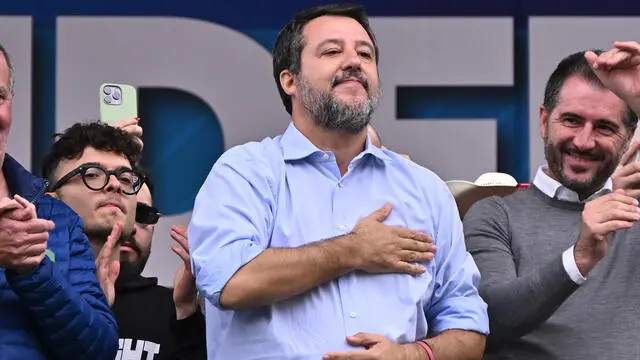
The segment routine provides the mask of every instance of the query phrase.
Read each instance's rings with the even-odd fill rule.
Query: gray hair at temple
[[[12,95],[14,94],[14,90],[15,78],[14,74],[15,72],[13,64],[11,58],[8,53],[5,47],[1,44],[0,45],[0,53],[3,55],[8,66],[10,78],[10,86],[9,90]]]

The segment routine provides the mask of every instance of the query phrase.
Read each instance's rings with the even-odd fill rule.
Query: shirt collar
[[[612,191],[612,183],[611,178],[608,178],[603,187],[584,200],[579,200],[578,194],[574,191],[564,186],[559,182],[548,175],[544,172],[544,166],[540,166],[538,169],[533,181],[533,184],[545,194],[551,198],[578,203],[582,202],[583,203],[587,202]]]
[[[303,159],[315,153],[324,153],[324,152],[311,143],[295,126],[293,122],[290,123],[282,137],[281,143],[283,150],[284,161],[286,161]],[[373,145],[372,144],[369,135],[367,134],[365,150],[357,156],[354,160],[359,159],[368,154],[370,154],[382,160],[390,160],[391,158],[381,149]]]

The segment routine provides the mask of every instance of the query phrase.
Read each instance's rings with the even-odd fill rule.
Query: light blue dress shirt
[[[366,149],[351,162],[345,175],[341,176],[334,155],[316,147],[291,123],[283,135],[235,147],[224,153],[216,163],[197,195],[188,234],[192,265],[198,289],[206,296],[207,347],[209,360],[308,360],[319,360],[326,352],[356,350],[346,342],[345,337],[360,332],[380,334],[398,343],[408,343],[450,329],[465,329],[485,334],[489,332],[486,304],[478,295],[479,270],[465,248],[462,228],[455,202],[445,183],[432,172],[392,152],[372,146],[368,137]],[[405,227],[432,235],[438,249],[434,260],[424,264],[428,270],[421,275],[349,273],[301,295],[263,307],[237,311],[220,309],[219,298],[221,290],[238,269],[269,247],[295,247],[349,233],[360,219],[386,204],[391,202],[393,209],[385,224]]]

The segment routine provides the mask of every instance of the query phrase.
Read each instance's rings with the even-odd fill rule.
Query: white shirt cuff
[[[580,285],[584,283],[587,279],[583,277],[579,270],[575,261],[574,254],[574,246],[573,246],[567,250],[563,253],[562,259],[564,268],[569,277],[577,284]]]

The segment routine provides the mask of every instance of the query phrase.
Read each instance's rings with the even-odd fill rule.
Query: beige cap
[[[456,201],[461,218],[465,215],[469,208],[476,202],[487,197],[494,196],[505,196],[513,193],[519,189],[517,181],[511,175],[504,173],[491,172],[483,174],[477,178],[475,182],[471,182],[462,180],[452,180],[446,182]]]

